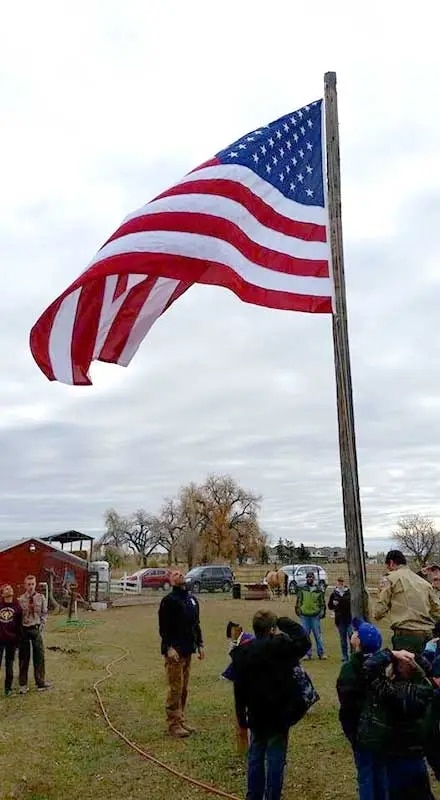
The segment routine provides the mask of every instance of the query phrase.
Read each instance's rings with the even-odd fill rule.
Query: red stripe
[[[126,292],[128,284],[128,275],[124,275],[122,276],[118,276],[116,285],[114,291],[112,301],[113,302],[119,298],[119,297]]]
[[[121,355],[126,344],[132,329],[147,298],[158,279],[157,276],[151,276],[131,289],[117,313],[113,321],[108,334],[97,358],[97,360],[110,363],[117,363]]]
[[[34,359],[41,370],[51,382],[56,380],[52,367],[49,351],[50,334],[57,314],[63,300],[66,294],[70,293],[70,289],[53,302],[45,312],[39,318],[31,330],[29,342],[31,351]]]
[[[77,306],[71,341],[71,355],[73,382],[76,385],[88,385],[92,382],[88,377],[88,373],[92,359],[99,326],[101,310],[104,298],[105,279],[103,278],[89,283],[85,283],[80,294]]]
[[[236,201],[247,209],[262,225],[276,231],[305,241],[326,242],[326,227],[315,223],[301,222],[293,220],[281,214],[255,194],[246,186],[233,180],[216,178],[216,179],[189,181],[175,186],[159,195],[156,199],[161,199],[170,196],[183,195],[192,193],[223,197]],[[191,211],[191,201],[189,197],[188,202],[188,211]]]
[[[299,295],[276,290],[267,290],[247,282],[230,267],[215,261],[203,261],[187,256],[158,253],[124,253],[109,257],[95,264],[71,285],[69,292],[87,282],[102,277],[114,274],[141,274],[172,278],[190,283],[198,283],[222,286],[231,290],[245,302],[266,305],[271,308],[314,313],[331,313],[331,296]]]
[[[162,212],[137,217],[123,224],[109,240],[109,242],[129,234],[151,231],[173,231],[210,236],[228,242],[243,254],[248,260],[262,267],[287,274],[308,277],[329,277],[329,265],[327,260],[321,260],[299,259],[262,246],[256,243],[251,239],[235,224],[221,217],[200,213],[178,212]]]

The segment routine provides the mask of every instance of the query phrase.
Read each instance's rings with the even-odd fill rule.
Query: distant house
[[[24,579],[29,574],[35,575],[38,583],[47,583],[49,570],[53,571],[54,581],[54,596],[61,596],[63,587],[76,582],[80,594],[86,599],[88,588],[88,562],[82,558],[62,550],[50,543],[34,537],[23,540],[4,542],[0,542],[0,585],[7,583],[12,585],[16,593],[22,591]]]

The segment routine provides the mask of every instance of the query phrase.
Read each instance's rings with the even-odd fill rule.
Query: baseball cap
[[[377,627],[360,619],[356,618],[352,622],[354,630],[358,633],[361,646],[364,653],[369,654],[375,653],[382,648],[382,637],[380,632]]]

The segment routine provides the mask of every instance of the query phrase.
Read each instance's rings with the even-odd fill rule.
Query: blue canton
[[[261,178],[270,183],[286,197],[301,204],[324,207],[323,163],[322,152],[322,125],[321,118],[323,101],[319,100],[306,106],[244,136],[216,155],[222,164],[235,163],[250,168]]]

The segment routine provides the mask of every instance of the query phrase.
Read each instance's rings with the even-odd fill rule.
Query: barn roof
[[[87,561],[80,557],[66,551],[63,551],[59,548],[49,542],[37,537],[27,537],[23,539],[4,541],[0,541],[0,553],[13,548],[19,545],[23,545],[27,542],[37,542],[55,551],[68,559],[73,559],[79,563],[81,563],[87,570]]]
[[[70,530],[65,532],[44,537],[41,537],[41,540],[47,542],[56,542],[62,544],[71,543],[79,541],[93,541],[94,537],[75,530]]]

